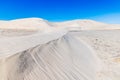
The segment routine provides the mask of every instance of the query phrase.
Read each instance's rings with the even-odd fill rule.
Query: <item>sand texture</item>
[[[30,18],[26,19],[22,19],[7,21],[1,21],[0,24],[0,80],[120,80],[120,35],[119,37],[120,31],[120,26],[118,25],[112,24],[108,24],[97,22],[90,20],[77,20],[62,22],[49,22],[46,20],[41,19],[37,18]]]

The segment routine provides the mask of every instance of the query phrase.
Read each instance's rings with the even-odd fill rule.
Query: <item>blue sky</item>
[[[46,19],[50,21],[61,21],[77,19],[91,19],[104,22],[111,23],[120,23],[120,0],[0,0],[0,19],[4,20],[8,20],[20,18],[37,17]]]

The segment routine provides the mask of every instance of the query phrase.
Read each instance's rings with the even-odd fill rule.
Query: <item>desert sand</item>
[[[0,80],[120,80],[120,35],[119,37],[120,31],[120,25],[116,24],[109,24],[98,22],[91,20],[76,20],[60,22],[50,22],[46,20],[38,18],[27,18],[25,19],[19,19],[7,21],[0,21]]]

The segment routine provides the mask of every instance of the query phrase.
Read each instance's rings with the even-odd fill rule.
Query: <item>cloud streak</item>
[[[108,14],[97,16],[91,17],[91,19],[102,22],[114,24],[120,24],[120,13],[111,13],[113,14]]]

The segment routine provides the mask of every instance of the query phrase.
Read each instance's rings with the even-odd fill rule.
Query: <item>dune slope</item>
[[[64,22],[60,22],[58,23],[54,22],[49,22],[45,20],[37,18],[30,18],[28,19],[24,19],[8,21],[1,21],[0,30],[1,30],[0,35],[0,66],[0,80],[119,80],[120,78],[120,71],[119,66],[120,68],[119,62],[120,64],[119,52],[120,48],[119,47],[120,41],[119,37],[120,38],[118,34],[120,34],[119,29],[119,25],[112,27],[115,25],[113,25],[102,23],[97,22],[89,20],[79,20]]]

